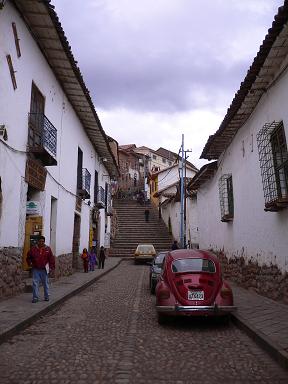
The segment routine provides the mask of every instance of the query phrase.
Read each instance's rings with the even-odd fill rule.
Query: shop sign
[[[40,213],[40,206],[38,201],[28,201],[26,204],[26,214],[29,215],[39,215]]]

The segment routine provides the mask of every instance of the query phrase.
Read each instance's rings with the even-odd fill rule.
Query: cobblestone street
[[[0,384],[49,384],[130,383],[166,383],[247,383],[287,383],[288,374],[247,336],[232,324],[228,325],[210,320],[182,321],[165,326],[158,326],[154,305],[155,297],[150,295],[148,281],[149,267],[140,265],[136,266],[130,261],[124,261],[114,270],[106,275],[85,291],[72,298],[16,336],[0,346]]]

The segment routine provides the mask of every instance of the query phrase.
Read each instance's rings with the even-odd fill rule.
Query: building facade
[[[191,246],[198,247],[198,217],[196,195],[187,193],[186,188],[189,182],[195,175],[198,169],[193,166],[187,165],[185,167],[185,176],[183,179],[184,186],[183,205],[183,209],[181,209],[181,199],[180,174],[179,163],[156,173],[152,173],[150,177],[150,187],[151,201],[159,209],[159,216],[161,216],[173,237],[175,239],[180,243],[181,241],[181,220],[183,224],[183,231],[184,243],[187,244],[189,239]]]
[[[229,277],[240,283],[272,298],[282,300],[288,303],[288,240],[287,236],[288,220],[288,154],[287,149],[288,127],[288,114],[286,104],[288,95],[287,52],[288,45],[287,35],[288,8],[285,2],[267,35],[239,90],[236,94],[219,129],[207,142],[201,157],[216,161],[203,167],[189,185],[191,190],[197,190],[200,247],[218,251]]]
[[[138,191],[144,189],[144,181],[143,172],[140,172],[140,166],[142,166],[141,158],[138,154],[133,151],[137,145],[133,144],[131,145],[123,145],[119,146],[119,156],[120,176],[118,182],[118,186],[119,194],[124,193],[124,194],[129,193],[134,194]]]
[[[27,251],[38,235],[46,236],[46,244],[50,245],[57,258],[55,275],[59,276],[71,273],[78,264],[79,252],[83,249],[96,244],[109,245],[111,202],[111,182],[118,174],[117,163],[110,148],[109,142],[98,118],[89,94],[53,7],[46,1],[22,1],[6,1],[0,10],[0,58],[1,64],[0,77],[2,92],[0,100],[0,270],[0,297],[18,293],[23,289],[22,272],[27,269],[26,258]]]

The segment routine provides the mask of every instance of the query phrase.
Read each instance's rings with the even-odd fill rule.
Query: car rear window
[[[216,268],[214,262],[210,260],[206,259],[198,258],[192,258],[190,259],[180,259],[173,261],[172,266],[172,271],[176,273],[179,272],[205,272],[214,273],[216,272]]]
[[[154,251],[154,249],[152,245],[140,245],[142,246],[138,246],[137,251],[143,253],[153,253]]]

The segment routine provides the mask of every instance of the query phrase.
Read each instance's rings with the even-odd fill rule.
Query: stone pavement
[[[283,366],[288,369],[288,305],[282,304],[256,294],[231,283],[234,294],[235,304],[238,308],[232,318],[233,322],[242,329]],[[24,293],[12,298],[0,301],[0,344],[30,324],[36,319],[44,315],[56,306],[60,304],[70,297],[76,294],[87,287],[119,265],[123,259],[119,257],[110,257],[106,261],[104,270],[97,270],[87,273],[77,272],[70,276],[56,280],[52,280],[50,287],[50,302],[40,301],[35,304],[31,303],[32,293]]]
[[[257,294],[256,293],[240,287],[230,282],[234,295],[234,303],[237,307],[237,311],[233,315],[232,321],[242,329],[251,337],[275,359],[284,367],[288,369],[288,305],[283,304]]]
[[[0,344],[16,333],[32,323],[33,321],[42,316],[72,296],[75,295],[118,266],[122,259],[117,257],[106,258],[104,269],[96,269],[93,271],[86,273],[79,271],[70,276],[61,278],[56,280],[50,278],[50,301],[48,302],[44,301],[44,298],[36,303],[32,303],[32,293],[23,293],[14,297],[0,301]],[[40,295],[43,294],[43,290],[40,286]]]

